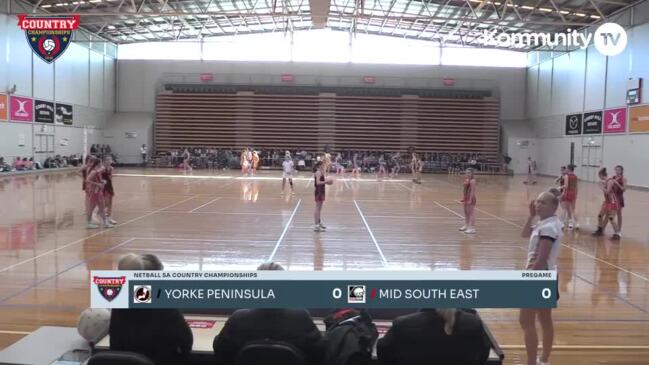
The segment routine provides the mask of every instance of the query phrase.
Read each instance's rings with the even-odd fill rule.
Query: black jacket
[[[182,365],[191,352],[193,341],[192,333],[182,314],[177,309],[113,309],[111,315],[109,332],[110,338],[110,349],[118,351],[128,351],[140,353],[150,358],[157,365]]]
[[[481,319],[476,315],[458,310],[452,335],[447,335],[444,331],[444,319],[434,310],[424,310],[415,313],[395,318],[393,324],[384,337],[377,342],[377,354],[381,365],[476,365],[485,363],[489,354],[490,344],[484,332]]]
[[[325,344],[323,336],[315,325],[310,315],[306,310],[292,309],[242,309],[234,312],[227,321],[220,333],[214,340],[213,347],[217,363],[227,365],[234,364],[237,354],[247,342],[268,339],[274,341],[281,341],[291,344],[303,352],[308,364],[320,364],[324,355]]]

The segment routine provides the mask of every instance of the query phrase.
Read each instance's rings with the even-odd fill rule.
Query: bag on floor
[[[324,320],[326,327],[327,344],[324,364],[329,365],[367,365],[371,363],[372,359],[372,351],[375,343],[378,337],[378,332],[369,314],[364,310],[359,311],[351,309],[342,309],[335,312]]]

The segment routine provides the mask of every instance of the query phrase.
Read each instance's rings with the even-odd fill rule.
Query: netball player
[[[106,211],[106,221],[113,225],[118,223],[112,218],[112,206],[114,194],[114,190],[112,182],[113,165],[113,160],[111,155],[106,155],[104,158],[104,166],[102,170],[102,178],[105,182],[104,189],[104,200]]]
[[[360,165],[358,159],[359,159],[359,155],[358,152],[354,152],[352,160],[352,177],[355,178],[359,178],[360,176]]]
[[[619,227],[618,235],[621,237],[622,223],[622,210],[625,206],[624,195],[625,190],[626,192],[627,180],[624,174],[624,167],[618,164],[615,168],[616,175],[613,179],[614,183],[614,192],[616,196],[619,206],[617,213],[617,223]]]
[[[321,221],[321,212],[323,204],[325,200],[325,186],[328,182],[325,177],[324,164],[322,161],[316,161],[313,168],[314,175],[315,203],[314,222],[314,226],[313,228],[315,232],[324,232],[326,228]]]
[[[394,177],[398,176],[399,173],[401,168],[400,161],[401,159],[400,152],[396,152],[392,155],[391,159],[392,163],[392,170],[390,174],[390,177]]]
[[[285,157],[285,159],[282,164],[283,168],[282,189],[282,195],[284,194],[286,181],[288,179],[291,190],[291,195],[295,195],[294,189],[293,180],[292,180],[294,168],[294,164],[292,160],[289,152],[287,150]]]
[[[468,234],[476,234],[475,223],[475,208],[477,200],[476,197],[476,181],[474,177],[474,170],[470,168],[466,170],[466,176],[463,185],[463,197],[462,201],[464,206],[465,220],[464,226],[460,228],[460,231],[463,231]]]
[[[251,171],[251,175],[255,175],[254,174],[258,168],[260,159],[259,156],[258,152],[255,150],[256,151],[252,151],[251,162],[252,169]]]
[[[604,201],[600,210],[598,228],[592,235],[599,236],[603,235],[607,225],[610,222],[614,230],[612,238],[617,240],[621,238],[619,226],[617,220],[618,212],[620,207],[617,195],[615,192],[615,183],[614,178],[608,178],[607,168],[602,168],[598,174],[600,181],[599,185],[604,195]]]
[[[184,151],[182,156],[183,162],[181,166],[185,171],[192,171],[192,168],[190,164],[191,155],[188,149],[186,148]]]
[[[578,179],[574,172],[574,166],[570,164],[567,168],[567,172],[564,176],[563,191],[561,198],[561,202],[565,205],[566,213],[566,220],[565,223],[571,231],[575,227],[579,229],[576,213],[576,204],[578,188]]]
[[[552,192],[543,192],[533,201],[529,205],[529,216],[521,234],[523,238],[529,238],[528,256],[526,270],[556,270],[562,234],[562,223],[555,214],[559,204],[559,200]],[[527,356],[527,365],[547,365],[552,350],[554,331],[551,308],[536,309],[532,308],[525,308],[520,310],[519,322],[524,332],[524,337]],[[538,344],[539,341],[535,323],[538,318],[542,331],[542,355],[537,359]],[[533,223],[538,215],[538,221],[534,226]]]
[[[412,181],[417,184],[421,184],[420,177],[421,179],[421,172],[423,168],[423,164],[419,156],[416,152],[412,152],[411,155],[411,169],[413,177]]]
[[[378,164],[379,166],[377,175],[377,179],[381,179],[387,176],[386,162],[383,153],[381,153],[378,159]]]
[[[111,223],[105,220],[104,191],[105,181],[102,180],[102,169],[101,160],[95,157],[88,171],[88,175],[86,179],[86,197],[88,210],[86,212],[87,224],[87,228],[92,229],[100,228],[99,226],[92,221],[92,215],[95,208],[98,208],[98,214],[105,227],[109,228],[113,226]]]
[[[336,173],[336,174],[340,176],[344,175],[345,169],[344,164],[343,166],[343,161],[341,153],[337,153],[334,164],[335,165]]]

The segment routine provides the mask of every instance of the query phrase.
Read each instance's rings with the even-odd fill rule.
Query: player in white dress
[[[290,151],[286,151],[285,159],[282,164],[283,168],[282,191],[282,195],[284,194],[286,181],[288,179],[291,190],[291,194],[295,195],[293,182],[292,180],[294,168],[294,164],[291,158]]]

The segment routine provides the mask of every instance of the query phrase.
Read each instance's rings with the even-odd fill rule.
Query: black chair
[[[265,340],[253,341],[246,344],[238,353],[234,364],[239,365],[279,364],[284,365],[306,365],[305,356],[300,350],[290,344],[282,342]]]
[[[153,361],[141,354],[131,352],[115,351],[106,351],[97,353],[90,358],[87,365],[154,365]]]

